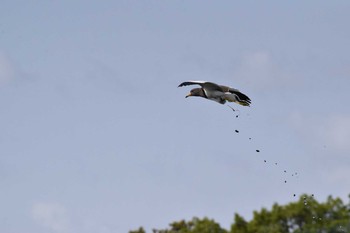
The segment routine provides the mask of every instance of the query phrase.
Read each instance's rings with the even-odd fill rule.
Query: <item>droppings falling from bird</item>
[[[196,88],[191,90],[191,95],[186,96],[186,97],[191,96],[197,96],[202,97],[208,99],[206,95],[207,92],[213,91],[213,88],[209,88],[211,87],[213,83],[198,81],[188,81],[180,84],[179,87],[184,86],[197,84],[201,86],[201,88]],[[311,196],[300,196],[300,199],[304,201],[305,209],[310,209],[313,205],[312,201],[314,196],[313,194],[312,194],[310,199],[309,198]],[[289,175],[290,174],[296,178],[296,179],[299,178],[297,171],[293,173],[289,168],[289,174],[286,174],[279,182],[283,181],[286,185],[287,179],[291,179]],[[242,93],[239,93],[246,98],[241,100],[245,103],[240,105],[249,106],[251,102],[249,98]],[[237,109],[236,111],[233,107],[229,106],[228,106],[233,112],[236,119],[240,116],[240,111]],[[271,163],[271,159],[269,165],[274,163],[279,172],[284,171],[282,172],[287,173],[287,171],[286,170],[282,170],[281,165],[277,167],[278,163],[276,162]],[[214,83],[215,86],[214,91],[217,91],[221,86]],[[317,221],[318,217],[318,216],[311,215],[313,219]],[[223,95],[227,93],[227,91],[222,88],[221,87]],[[238,129],[234,129],[235,133],[240,133]],[[268,150],[261,154],[265,157],[266,152],[268,152]],[[196,92],[195,90],[199,90],[202,89],[201,93]],[[255,150],[258,154],[261,151],[258,149]],[[310,205],[307,204],[309,200],[311,200]],[[342,228],[342,226],[338,226],[340,231]],[[264,163],[267,163],[267,160],[265,158]],[[214,99],[210,99],[211,100],[215,100],[216,102],[220,102]],[[252,140],[251,136],[247,139]],[[294,192],[293,196],[296,197],[296,195]],[[249,112],[246,116],[250,116]],[[324,148],[326,148],[326,145],[323,145]],[[346,228],[347,228],[347,226],[343,226]],[[242,133],[245,134],[245,131]],[[250,149],[253,151],[253,148]],[[259,155],[260,159],[262,158]],[[322,143],[320,146],[322,147]],[[321,220],[321,218],[318,219]],[[267,148],[262,148],[265,149]],[[283,161],[278,161],[281,162]],[[271,166],[266,166],[269,167]],[[313,223],[315,222],[314,220]]]

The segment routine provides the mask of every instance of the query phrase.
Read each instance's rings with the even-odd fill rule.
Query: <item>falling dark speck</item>
[[[251,140],[251,138],[248,139]]]
[[[266,163],[266,160],[263,161]]]
[[[278,163],[275,163],[276,166]]]
[[[286,170],[284,170],[284,173],[286,173]]]
[[[237,119],[239,115],[236,115],[236,117]]]
[[[256,150],[256,152],[260,152],[260,150]]]
[[[293,194],[294,198],[296,195],[297,194]]]
[[[239,131],[237,130],[234,131],[237,133],[239,133]]]
[[[284,182],[285,183],[287,183],[286,179]]]

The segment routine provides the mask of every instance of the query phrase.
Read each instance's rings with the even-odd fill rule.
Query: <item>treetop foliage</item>
[[[325,202],[321,203],[314,199],[314,195],[301,195],[298,201],[289,203],[285,205],[274,204],[270,210],[263,208],[259,211],[254,211],[252,220],[248,221],[238,214],[234,213],[233,223],[230,230],[226,230],[213,220],[208,218],[199,219],[195,217],[191,220],[187,221],[183,220],[171,223],[167,229],[153,229],[153,233],[331,233],[350,232],[350,203],[346,204],[339,198],[334,198],[330,195]],[[137,231],[129,231],[129,233],[147,233],[141,226]]]

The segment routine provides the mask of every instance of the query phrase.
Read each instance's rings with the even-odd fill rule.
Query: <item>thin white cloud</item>
[[[329,119],[328,120],[328,124],[327,122],[326,128],[328,132],[329,133],[325,134],[325,138],[335,148],[342,151],[350,151],[350,145],[349,141],[350,137],[350,116],[342,115],[337,115],[339,116],[334,116]]]
[[[310,145],[319,145],[325,146],[330,149],[339,152],[350,152],[350,145],[349,141],[350,135],[350,115],[333,115],[329,116],[303,115],[299,113],[293,113],[291,116],[291,123],[300,134],[303,137],[307,140]]]
[[[350,172],[349,167],[345,166],[341,166],[343,167],[340,167],[335,171],[328,176],[328,180],[333,183],[339,183],[344,185],[345,186],[349,187],[350,183],[350,180],[345,178],[350,176]]]
[[[285,85],[287,83],[291,80],[291,76],[284,72],[280,66],[279,68],[277,64],[274,60],[270,52],[266,51],[254,51],[256,52],[247,53],[242,56],[241,61],[237,70],[234,75],[235,76],[245,80],[250,83],[250,85],[258,89],[262,88],[266,89],[270,87]]]
[[[9,82],[14,76],[14,70],[13,66],[10,61],[5,55],[0,52],[0,86],[5,84]]]
[[[66,213],[66,209],[61,205],[57,203],[38,202],[33,205],[31,211],[32,218],[40,225],[49,229],[57,233],[68,233],[69,231],[69,221]]]

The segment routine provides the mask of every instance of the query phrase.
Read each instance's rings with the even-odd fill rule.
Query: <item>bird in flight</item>
[[[187,81],[182,83],[177,87],[181,87],[191,85],[199,85],[202,87],[192,89],[188,95],[185,98],[192,96],[196,96],[205,98],[211,100],[215,101],[221,104],[225,104],[227,100],[229,102],[234,102],[243,106],[250,106],[251,102],[250,98],[246,95],[242,93],[237,89],[226,86],[215,84],[217,83],[202,81]]]

